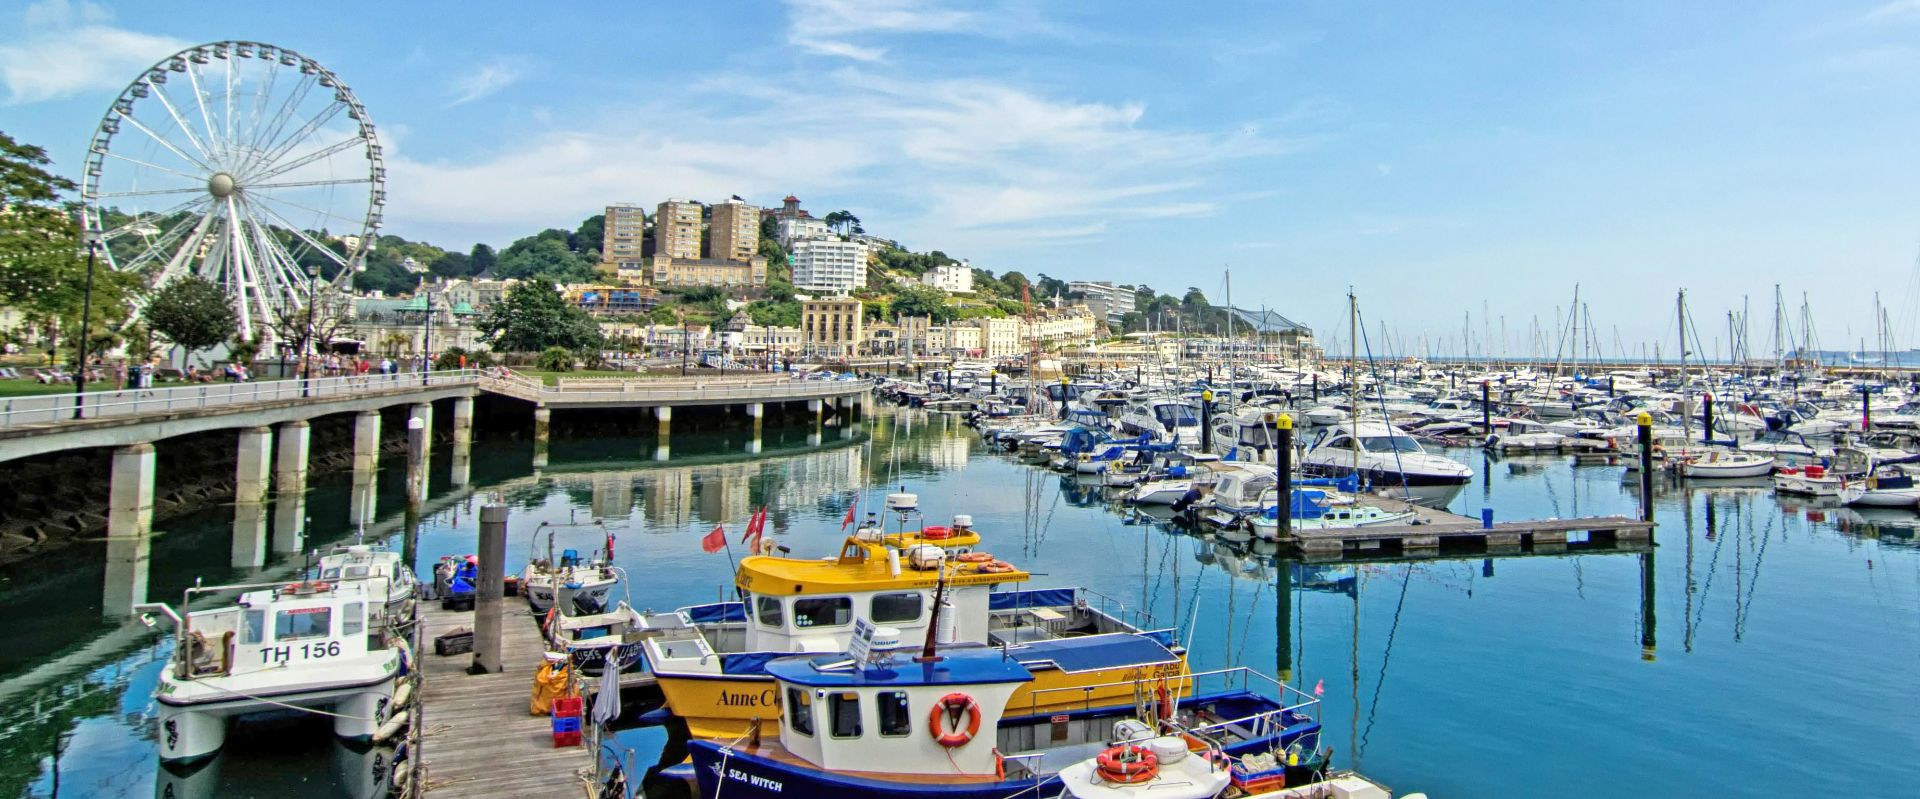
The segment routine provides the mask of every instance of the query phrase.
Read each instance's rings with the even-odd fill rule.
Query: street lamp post
[[[91,298],[94,282],[96,255],[100,242],[89,232],[86,242],[88,256],[82,319],[78,339],[78,355],[79,361],[76,373],[76,402],[73,415],[76,420],[83,418],[84,406],[84,393],[86,389],[88,334],[90,323]]]
[[[424,318],[425,322],[423,330],[422,359],[422,386],[429,385],[429,376],[432,365],[431,358],[431,335],[433,310],[431,290],[423,286],[422,295],[426,309]]]
[[[303,397],[311,396],[311,370],[313,363],[313,355],[316,351],[314,339],[315,321],[315,288],[319,275],[318,267],[310,265],[306,270],[309,280],[307,302],[306,336],[303,341],[302,354]]]

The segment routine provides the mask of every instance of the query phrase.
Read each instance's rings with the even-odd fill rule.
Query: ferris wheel
[[[91,141],[82,182],[83,220],[89,239],[100,242],[99,253],[113,268],[141,273],[154,289],[182,275],[195,274],[225,287],[234,301],[242,338],[277,340],[272,320],[306,304],[314,288],[350,279],[375,241],[385,201],[383,156],[373,124],[352,91],[331,71],[294,50],[257,42],[225,41],[190,47],[156,63],[131,81],[104,115]]]

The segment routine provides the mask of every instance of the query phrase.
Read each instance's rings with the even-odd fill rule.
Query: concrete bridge
[[[0,464],[21,458],[86,448],[108,448],[112,451],[106,520],[109,566],[108,613],[123,612],[145,597],[144,575],[152,527],[157,446],[172,438],[218,430],[237,430],[235,559],[265,563],[266,500],[276,494],[275,515],[301,516],[310,458],[311,420],[352,413],[352,521],[368,522],[381,444],[382,408],[408,406],[408,504],[424,501],[435,402],[447,402],[451,411],[453,486],[466,487],[476,396],[489,394],[528,404],[532,408],[535,469],[546,466],[551,413],[555,410],[649,408],[657,421],[655,460],[667,460],[674,407],[741,408],[757,445],[768,404],[804,403],[817,427],[828,413],[850,420],[871,400],[871,384],[861,381],[799,380],[788,376],[654,379],[563,378],[554,386],[504,371],[451,370],[434,372],[292,380],[17,398],[0,404]]]

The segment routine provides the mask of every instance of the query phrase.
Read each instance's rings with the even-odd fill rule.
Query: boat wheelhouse
[[[366,581],[367,590],[377,596],[384,593],[385,601],[373,606],[372,623],[380,624],[390,619],[397,623],[413,619],[418,588],[416,575],[404,561],[402,553],[364,543],[336,547],[322,555],[314,576],[321,582]]]

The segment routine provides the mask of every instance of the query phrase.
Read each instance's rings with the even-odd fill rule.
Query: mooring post
[[[1492,436],[1491,421],[1490,385],[1488,381],[1482,380],[1481,384],[1482,418],[1482,436]]]
[[[491,504],[481,508],[478,547],[478,572],[475,590],[475,614],[472,664],[468,672],[476,674],[501,672],[501,648],[504,572],[508,509],[505,505]]]
[[[1702,398],[1703,444],[1710,444],[1713,440],[1714,400],[1712,393],[1703,393]]]
[[[1650,662],[1656,658],[1656,636],[1655,569],[1652,534],[1649,530],[1649,550],[1640,556],[1641,603],[1642,629],[1641,633],[1642,659]],[[1652,416],[1643,410],[1637,418],[1640,458],[1641,520],[1650,523],[1654,521],[1652,461],[1653,439]]]
[[[1068,393],[1069,380],[1063,372],[1059,382],[1060,390],[1060,417],[1063,421],[1068,415],[1068,404],[1069,400]]]
[[[1318,374],[1317,372],[1312,375],[1312,401],[1317,404],[1320,400],[1320,391]]]
[[[1291,507],[1292,489],[1293,421],[1289,413],[1274,414],[1273,422],[1276,434],[1277,518],[1276,539],[1284,543],[1291,539]]]
[[[1861,395],[1861,407],[1862,417],[1861,432],[1863,436],[1871,432],[1871,402],[1869,388],[1864,384],[1860,387]]]
[[[1203,390],[1201,397],[1202,401],[1201,414],[1202,428],[1200,433],[1201,439],[1201,451],[1204,453],[1212,451],[1212,421],[1214,394],[1210,388]]]
[[[533,413],[534,425],[534,439],[533,468],[538,469],[545,468],[548,462],[551,410],[544,406],[535,408]]]

